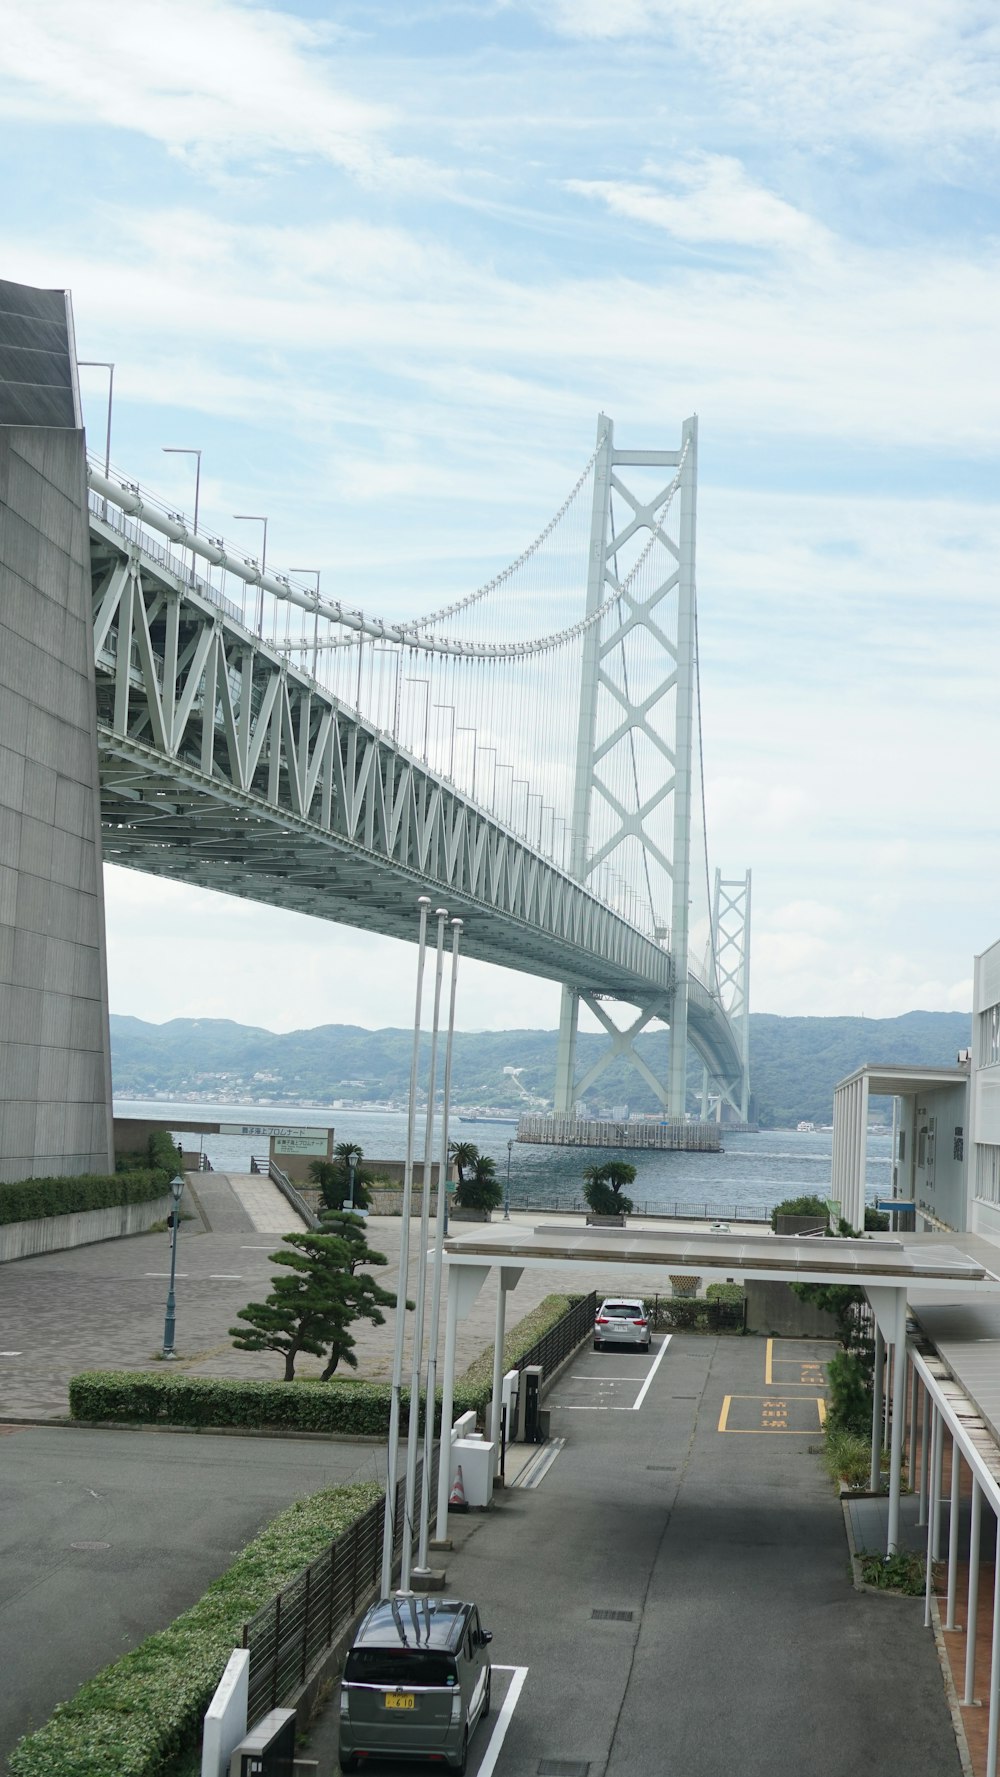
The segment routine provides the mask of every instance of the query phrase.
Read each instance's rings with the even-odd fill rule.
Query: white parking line
[[[639,1410],[642,1405],[656,1372],[670,1342],[672,1335],[667,1333],[663,1338],[660,1350],[649,1372],[637,1398],[633,1405],[633,1410]]]
[[[484,1758],[479,1767],[479,1777],[491,1777],[495,1770],[505,1737],[528,1672],[528,1667],[496,1665],[494,1671],[510,1671],[513,1675],[494,1727]]]

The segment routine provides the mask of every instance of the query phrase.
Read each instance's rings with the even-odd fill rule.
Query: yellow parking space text
[[[823,1397],[802,1395],[791,1397],[726,1395],[717,1428],[720,1433],[735,1433],[753,1435],[814,1435],[825,1427],[826,1405]]]

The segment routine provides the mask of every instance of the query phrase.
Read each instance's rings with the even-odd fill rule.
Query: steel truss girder
[[[95,658],[105,857],[112,862],[371,929],[412,937],[414,894],[430,890],[466,919],[463,946],[474,956],[626,1000],[667,990],[671,979],[671,957],[574,880],[293,667],[209,598],[129,540],[119,538],[92,524]]]

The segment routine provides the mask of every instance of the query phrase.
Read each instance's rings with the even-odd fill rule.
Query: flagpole
[[[426,945],[427,914],[431,903],[430,897],[422,896],[418,898],[419,916],[418,959],[415,998],[414,1029],[409,1090],[406,1161],[404,1169],[393,1367],[391,1388],[381,1580],[381,1593],[384,1598],[390,1597],[392,1588],[393,1546],[404,1340],[409,1258],[409,1231],[421,1023],[422,988]]]
[[[401,1563],[400,1588],[407,1591],[410,1586],[415,1512],[417,1456],[420,1439],[419,1418],[427,1264],[431,1169],[432,1165],[436,1058],[443,973],[444,926],[448,916],[446,909],[438,908],[436,914],[438,924],[433,1015],[428,1079],[416,1301],[413,1334],[407,1442],[405,1500]],[[422,1493],[426,1494],[430,1471],[424,1471]]]
[[[424,1485],[421,1506],[418,1565],[423,1570],[427,1570],[429,1543],[430,1493],[429,1482],[433,1450],[433,1429],[436,1406],[436,1384],[443,1268],[443,1249],[447,1200],[447,1177],[449,1161],[449,1126],[453,1047],[460,940],[463,922],[457,918],[451,921],[453,938],[451,965],[449,1019],[447,1034],[441,1116],[441,1141],[435,1235],[435,1252],[430,1320],[426,1396],[427,1404],[424,1437]],[[450,1429],[442,1421],[439,1442],[439,1470],[445,1470],[450,1452]]]

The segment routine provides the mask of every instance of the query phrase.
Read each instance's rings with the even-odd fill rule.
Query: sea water
[[[636,1167],[636,1180],[627,1190],[637,1209],[720,1215],[770,1209],[775,1202],[807,1194],[827,1198],[831,1193],[831,1131],[764,1130],[754,1135],[722,1131],[723,1151],[717,1154],[646,1150],[619,1153]],[[189,1104],[158,1101],[120,1101],[115,1105],[117,1115],[164,1119],[188,1149],[201,1147],[216,1171],[248,1172],[251,1154],[267,1156],[268,1138],[224,1135],[185,1136],[191,1122],[335,1128],[335,1140],[359,1143],[365,1163],[406,1158],[407,1113],[362,1109],[324,1110],[291,1106]],[[495,1160],[498,1183],[505,1186],[509,1169],[511,1206],[541,1209],[566,1208],[582,1202],[583,1170],[619,1155],[617,1150],[555,1147],[514,1142],[516,1126],[454,1120],[450,1132],[451,1140],[470,1141]],[[868,1137],[867,1182],[869,1199],[889,1194],[892,1141],[888,1130],[871,1130]],[[417,1116],[416,1154],[423,1157],[425,1135],[425,1114]],[[440,1128],[435,1124],[432,1152],[436,1161],[440,1151]]]

